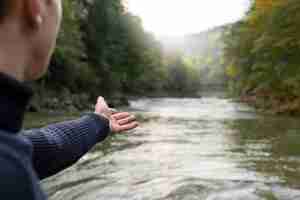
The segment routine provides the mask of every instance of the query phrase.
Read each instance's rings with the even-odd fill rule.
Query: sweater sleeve
[[[53,175],[69,167],[76,162],[96,144],[104,140],[108,135],[110,131],[108,120],[95,114],[88,114],[80,119],[56,124],[50,125],[44,128],[28,131],[25,132],[24,136],[32,142],[33,146],[33,165],[40,179],[43,179]]]

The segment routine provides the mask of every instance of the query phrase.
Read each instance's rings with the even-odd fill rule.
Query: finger
[[[125,112],[121,112],[123,113],[117,113],[112,115],[112,116],[115,120],[119,120],[127,118],[132,114]]]
[[[140,125],[136,122],[132,122],[132,123],[125,125],[124,125],[120,127],[120,132],[125,131],[127,131],[135,128],[139,126]]]
[[[106,102],[104,98],[101,96],[99,96],[97,100],[97,104],[101,104],[105,106],[106,107],[108,107]]]
[[[97,102],[103,102],[104,100],[105,99],[101,96],[100,95],[97,99]]]
[[[132,115],[127,118],[120,120],[117,121],[119,125],[124,125],[134,121],[136,121],[136,120],[135,116]]]

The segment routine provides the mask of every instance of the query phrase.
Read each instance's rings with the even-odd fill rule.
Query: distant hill
[[[209,30],[194,34],[187,35],[180,37],[181,36],[168,37],[166,36],[158,38],[162,44],[165,52],[181,51],[186,55],[194,55],[205,54],[213,48],[218,51],[223,48],[222,36],[224,32],[228,27],[228,25],[226,26],[222,26],[213,28]],[[219,54],[221,52],[215,52]]]
[[[208,53],[209,52],[214,51],[214,54],[216,54],[216,56],[220,56],[222,52],[221,52],[224,46],[224,44],[222,40],[222,37],[224,32],[227,28],[227,26],[220,26],[222,27],[218,27],[199,33],[185,36],[184,39],[184,46],[183,44],[184,49],[184,53],[187,55],[192,55],[190,56],[197,55],[204,55]]]
[[[181,52],[185,58],[191,63],[199,68],[199,72],[201,77],[201,85],[223,85],[226,80],[225,69],[223,55],[224,44],[223,39],[223,35],[232,25],[226,25],[224,26],[216,27],[212,29],[195,34],[187,35],[183,37],[168,37],[160,38],[165,52],[167,54]]]

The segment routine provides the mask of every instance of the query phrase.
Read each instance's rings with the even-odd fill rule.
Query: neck
[[[0,88],[1,92],[0,99],[0,116],[2,116],[0,122],[0,130],[4,130],[12,133],[16,133],[20,131],[22,127],[23,120],[25,111],[31,96],[32,96],[32,90],[25,85],[8,76],[0,72]]]

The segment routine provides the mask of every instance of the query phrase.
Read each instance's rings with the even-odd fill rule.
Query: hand
[[[95,114],[102,116],[108,119],[110,123],[110,126],[111,132],[116,133],[117,133],[130,130],[135,128],[139,125],[137,124],[135,116],[131,115],[131,114],[126,112],[122,112],[116,113],[117,112],[112,110],[114,109],[110,109],[107,104],[103,97],[98,97],[97,103],[95,107]]]
[[[119,112],[121,113],[116,113],[111,115],[110,118],[110,126],[111,130],[113,133],[117,133],[134,129],[139,125],[137,121],[136,120],[135,116],[130,114],[131,113],[123,112]]]
[[[103,97],[98,97],[97,103],[95,107],[95,114],[97,114],[106,118],[109,120],[110,120],[110,115],[111,117],[112,113],[106,102]]]

